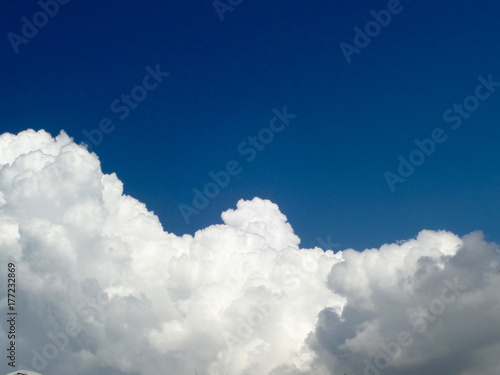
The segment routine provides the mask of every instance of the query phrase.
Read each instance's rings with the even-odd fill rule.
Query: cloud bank
[[[258,198],[238,202],[236,208],[222,212],[223,223],[180,237],[165,231],[158,219],[144,204],[123,193],[123,185],[115,174],[102,174],[98,157],[72,141],[63,131],[55,138],[46,132],[29,130],[17,134],[0,135],[0,245],[2,262],[0,278],[7,280],[7,262],[16,263],[16,307],[18,314],[17,365],[44,374],[195,374],[265,374],[369,374],[408,375],[416,374],[497,375],[500,371],[500,281],[499,246],[485,241],[481,232],[474,232],[461,238],[450,232],[423,230],[416,238],[363,251],[348,249],[334,253],[327,249],[300,249],[300,240],[275,203]],[[1,322],[1,346],[8,349],[7,322]],[[1,313],[7,314],[7,286],[2,282]],[[4,374],[14,369],[4,366]]]

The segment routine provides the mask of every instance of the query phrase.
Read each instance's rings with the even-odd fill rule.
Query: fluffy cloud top
[[[422,230],[415,239],[360,252],[350,249],[338,252],[299,248],[300,240],[275,203],[257,198],[237,202],[237,208],[222,213],[223,224],[211,226],[194,234],[179,237],[164,231],[157,217],[136,199],[123,194],[123,185],[115,174],[102,174],[98,157],[72,141],[63,131],[55,139],[44,131],[29,130],[16,135],[0,135],[0,246],[2,257],[1,278],[7,280],[7,262],[16,263],[18,325],[17,354],[19,366],[47,374],[194,374],[264,374],[422,374],[491,375],[500,373],[500,283],[499,246],[485,242],[480,231],[461,238],[449,232]],[[0,343],[8,348],[8,325],[3,321]],[[3,297],[0,308],[5,316],[7,300]],[[7,295],[7,287],[2,282],[2,296]]]

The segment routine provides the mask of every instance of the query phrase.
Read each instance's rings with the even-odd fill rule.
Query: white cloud
[[[426,374],[489,375],[499,373],[500,310],[498,289],[500,285],[499,246],[486,242],[478,231],[462,238],[448,232],[423,230],[415,239],[359,252],[351,249],[338,252],[299,248],[300,241],[276,204],[266,200],[242,201],[222,214],[224,224],[211,226],[192,235],[179,237],[164,231],[157,217],[140,202],[123,194],[123,186],[115,174],[103,175],[97,156],[77,145],[63,132],[54,139],[46,132],[29,130],[16,135],[0,135],[0,245],[4,266],[9,258],[17,264],[17,306],[19,313],[18,361],[38,372],[56,374],[148,374],[152,373],[197,374],[341,374],[345,373]],[[6,326],[3,322],[0,343],[6,348]],[[408,344],[397,351],[398,337]],[[0,278],[7,280],[6,267],[2,266]],[[3,299],[0,308],[5,317],[6,303]],[[6,296],[6,287],[2,283],[2,295]]]

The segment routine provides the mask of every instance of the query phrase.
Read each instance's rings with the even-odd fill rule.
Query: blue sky
[[[478,77],[500,81],[500,27],[498,20],[500,6],[497,2],[447,1],[442,2],[402,1],[388,24],[348,63],[339,46],[342,42],[354,45],[355,27],[362,29],[375,18],[369,12],[386,10],[388,1],[285,2],[243,1],[220,19],[211,1],[178,2],[167,4],[146,4],[137,1],[90,4],[73,0],[59,6],[57,13],[15,52],[7,34],[22,35],[23,17],[31,21],[41,8],[37,1],[3,3],[1,8],[3,41],[0,48],[2,69],[0,132],[17,133],[27,128],[44,129],[56,136],[62,128],[79,143],[86,140],[83,131],[98,128],[103,117],[111,119],[115,128],[91,149],[99,155],[105,173],[115,172],[125,185],[125,192],[143,202],[159,216],[165,230],[178,234],[189,233],[221,221],[220,212],[235,207],[237,200],[257,196],[275,201],[294,227],[305,248],[320,245],[317,238],[360,250],[415,236],[422,229],[445,229],[461,235],[479,229],[484,231],[488,240],[499,241],[499,181],[500,89],[482,87],[479,94],[485,97],[456,130],[442,115],[455,104],[476,106],[472,98],[481,82]],[[179,210],[180,204],[192,205],[194,187],[202,190],[212,180],[208,173],[223,170],[231,159],[237,161],[242,170],[187,224]],[[383,173],[397,173],[400,155],[407,159],[417,147],[413,140],[430,138],[436,128],[441,128],[447,137],[408,177],[391,191]],[[238,151],[238,145],[268,126],[275,109],[284,110],[297,115],[250,163]],[[159,64],[161,71],[171,73],[121,120],[110,104],[142,83],[149,66],[154,70]]]

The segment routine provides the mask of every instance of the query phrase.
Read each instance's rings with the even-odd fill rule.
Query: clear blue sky
[[[87,140],[82,131],[97,128],[104,117],[112,120],[115,128],[92,148],[99,156],[105,173],[115,172],[125,185],[125,192],[142,201],[159,216],[166,231],[178,234],[189,233],[221,221],[220,212],[234,207],[240,198],[264,197],[278,204],[307,248],[318,245],[317,237],[359,250],[415,236],[422,229],[447,229],[461,235],[480,228],[489,240],[500,241],[499,184],[500,88],[484,87],[478,91],[482,99],[474,101],[479,75],[500,83],[500,3],[493,1],[401,1],[398,11],[367,46],[350,55],[348,63],[339,45],[344,42],[354,46],[355,26],[363,30],[373,18],[369,11],[387,9],[388,1],[273,2],[244,0],[220,19],[210,0],[163,3],[135,2],[85,2],[74,0],[59,6],[38,33],[17,46],[16,54],[7,34],[22,35],[23,19],[45,23],[37,1],[3,2],[0,11],[2,15],[0,53],[2,70],[0,131],[16,133],[26,128],[45,129],[55,136],[62,128],[78,142]],[[202,189],[211,179],[209,172],[222,170],[230,160],[237,160],[242,171],[187,224],[179,211],[179,204],[192,205],[193,188]],[[396,183],[392,192],[383,174],[387,171],[397,174],[399,154],[406,158],[417,148],[413,140],[430,138],[435,128],[442,128],[447,137],[404,182]],[[275,107],[281,111],[285,105],[289,113],[298,115],[249,163],[237,146],[269,125]],[[127,114],[110,109],[113,102],[142,83],[149,65],[154,70],[158,63],[162,71],[171,73]],[[468,112],[457,130],[455,121],[443,121],[443,114],[455,104],[465,104],[478,109]]]

